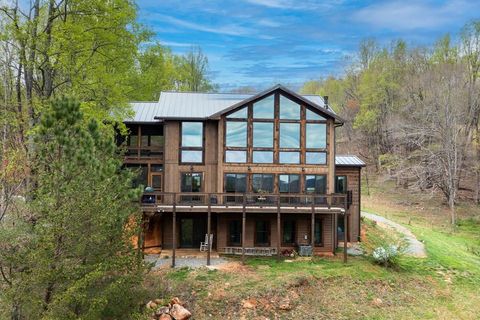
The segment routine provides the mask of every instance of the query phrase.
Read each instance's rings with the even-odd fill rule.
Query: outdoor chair
[[[213,234],[208,235],[207,233],[205,236],[205,242],[201,242],[200,245],[200,251],[207,251],[209,247],[211,251],[213,240]]]

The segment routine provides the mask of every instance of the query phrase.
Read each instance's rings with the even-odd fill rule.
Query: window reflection
[[[280,96],[280,119],[284,119],[299,120],[300,118],[300,105],[285,97],[281,95]]]
[[[181,154],[181,158],[182,162],[187,163],[201,163],[202,161],[202,151],[192,150],[182,150]]]
[[[202,147],[203,143],[203,123],[199,122],[182,122],[182,147]]]
[[[256,163],[273,163],[273,152],[269,151],[254,151],[253,154],[253,162]]]
[[[299,164],[300,162],[300,153],[298,152],[280,152],[279,157],[279,159],[280,163],[289,164]]]
[[[274,95],[271,95],[253,104],[253,117],[255,118],[268,119],[273,119],[274,117]]]
[[[326,153],[324,152],[306,152],[306,158],[305,160],[307,164],[326,164]]]
[[[272,148],[273,146],[273,123],[267,122],[268,123],[258,122],[254,122],[253,125],[253,146],[256,147],[261,147]]]
[[[246,147],[247,143],[247,122],[238,122],[228,121],[226,125],[226,145],[229,147]]]
[[[272,174],[253,174],[252,177],[252,188],[253,192],[258,193],[266,192],[267,193],[272,193],[273,191],[273,187],[274,183],[273,179],[274,175]]]
[[[228,173],[229,174],[225,174],[225,192],[238,193],[242,193],[246,192],[247,176],[246,174],[242,174]]]
[[[324,194],[326,194],[326,176],[324,175],[306,175],[305,178],[305,191],[309,193]]]
[[[281,123],[280,126],[280,148],[299,148],[300,146],[300,124],[298,123]]]
[[[279,175],[279,191],[285,193],[296,193],[300,192],[300,175],[296,174],[293,174],[289,175],[283,174],[284,175]]]
[[[311,120],[324,121],[327,119],[312,111],[307,108],[306,111],[306,120]]]
[[[306,126],[306,147],[309,148],[326,148],[326,124],[322,123],[307,123]]]
[[[227,150],[226,153],[225,157],[225,161],[231,163],[245,163],[246,161],[246,151],[239,151]]]
[[[242,118],[244,119],[248,117],[248,110],[246,107],[239,110],[228,115],[227,114],[227,118]]]

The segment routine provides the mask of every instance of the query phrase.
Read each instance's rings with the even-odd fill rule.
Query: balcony
[[[127,149],[125,153],[125,160],[143,160],[148,159],[155,160],[160,162],[163,161],[164,155],[164,150],[163,148],[155,147],[127,147]]]
[[[345,194],[275,194],[253,193],[179,193],[157,192],[147,192],[142,195],[141,204],[143,208],[156,208],[163,211],[182,210],[193,212],[204,212],[209,209],[219,212],[250,211],[275,212],[279,209],[283,212],[320,212],[332,210],[337,210],[343,213],[349,206],[349,197]]]

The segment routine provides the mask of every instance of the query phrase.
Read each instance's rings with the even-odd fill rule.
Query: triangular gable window
[[[241,109],[228,115],[227,114],[227,118],[245,119],[248,117],[248,109],[249,108],[245,107]]]
[[[306,120],[315,120],[324,121],[327,119],[322,116],[312,111],[307,108],[306,111]]]
[[[300,105],[287,98],[282,95],[280,95],[280,109],[279,113],[280,119],[295,120],[300,120],[300,114],[301,109]]]
[[[274,117],[274,96],[273,94],[263,99],[258,101],[253,104],[253,118],[258,119],[273,119]]]

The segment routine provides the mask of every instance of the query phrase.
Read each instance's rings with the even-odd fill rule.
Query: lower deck
[[[309,246],[313,251],[314,256],[334,253],[338,243],[338,236],[344,232],[340,229],[344,216],[341,211],[333,210],[329,213],[305,212],[285,212],[281,213],[261,212],[201,212],[158,212],[145,215],[145,223],[143,247],[146,253],[158,253],[162,256],[171,258],[175,254],[180,258],[185,252],[190,256],[205,256],[207,250],[200,251],[201,243],[209,239],[205,235],[212,234],[211,257],[218,254],[271,256],[288,254],[293,250],[297,251],[303,246]]]

